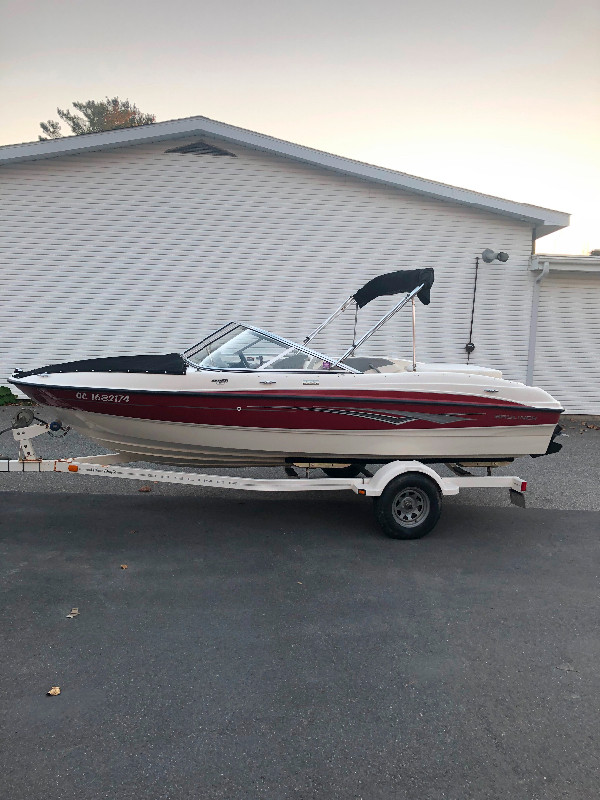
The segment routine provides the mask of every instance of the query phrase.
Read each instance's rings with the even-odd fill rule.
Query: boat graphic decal
[[[375,409],[359,409],[311,406],[246,406],[248,410],[294,411],[315,412],[352,416],[392,425],[399,426],[416,421],[425,421],[445,425],[458,422],[474,421],[478,413],[462,414],[458,413],[450,414],[431,414],[407,411],[383,411]]]

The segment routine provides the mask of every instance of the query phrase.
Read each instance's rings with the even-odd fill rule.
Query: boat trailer
[[[457,495],[462,488],[508,488],[511,502],[521,507],[525,506],[524,494],[527,483],[516,476],[494,476],[488,464],[487,475],[475,476],[459,465],[448,465],[455,475],[445,478],[428,465],[417,461],[395,461],[384,465],[373,475],[368,472],[358,477],[308,477],[311,470],[327,468],[331,471],[340,465],[298,461],[294,466],[306,469],[306,478],[300,478],[292,468],[285,469],[289,477],[282,479],[264,479],[149,468],[136,468],[122,465],[140,460],[139,454],[130,455],[123,453],[55,459],[37,458],[32,440],[41,435],[66,431],[59,421],[48,423],[39,420],[34,424],[32,411],[18,413],[13,423],[13,436],[19,447],[18,459],[0,458],[0,472],[38,473],[47,472],[148,481],[250,491],[273,492],[330,491],[350,490],[359,495],[374,498],[375,514],[378,522],[386,535],[395,539],[417,539],[429,533],[439,521],[443,496]]]

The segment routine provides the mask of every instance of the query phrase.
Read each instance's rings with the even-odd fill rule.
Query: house
[[[14,369],[77,358],[184,349],[230,318],[253,323],[293,339],[305,336],[336,306],[374,275],[403,268],[434,267],[437,272],[430,306],[417,309],[418,360],[482,363],[500,368],[509,379],[532,381],[550,390],[574,412],[600,413],[600,375],[582,382],[580,368],[600,336],[596,313],[582,319],[582,308],[598,309],[600,259],[572,261],[568,271],[553,257],[534,256],[536,239],[569,225],[568,214],[482,194],[351,160],[201,117],[194,117],[129,129],[0,147],[0,306],[0,385]],[[410,353],[410,314],[402,314],[373,338],[370,352]],[[353,319],[346,319],[317,347],[337,354],[350,341]],[[487,263],[480,257],[484,249],[507,252],[509,261]],[[363,330],[383,306],[373,302],[358,318]],[[469,357],[464,347],[471,341],[476,347]],[[563,303],[565,284],[570,299]]]
[[[535,278],[533,291],[528,366],[526,383],[540,385],[562,402],[567,411],[577,414],[600,414],[600,257],[557,255],[533,255],[529,268]]]

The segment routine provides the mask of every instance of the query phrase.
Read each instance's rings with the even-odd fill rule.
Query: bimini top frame
[[[353,341],[352,346],[333,364],[336,366],[353,353],[403,307],[411,301],[413,305],[413,369],[415,365],[415,317],[414,300],[417,296],[425,306],[430,303],[430,290],[434,280],[434,271],[431,267],[418,270],[402,270],[378,276],[368,282],[333,312],[328,318],[303,340],[304,347],[350,306],[354,303],[356,312],[377,297],[393,295],[402,292],[407,292],[406,296],[374,325],[357,341]]]

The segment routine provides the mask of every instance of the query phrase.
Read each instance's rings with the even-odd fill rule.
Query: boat
[[[501,371],[467,364],[427,364],[416,360],[415,324],[416,300],[428,306],[434,278],[433,268],[392,272],[369,280],[299,344],[255,326],[230,321],[182,353],[94,358],[15,371],[10,382],[37,403],[55,413],[63,427],[69,427],[107,449],[134,460],[190,466],[321,466],[330,474],[346,475],[370,465],[410,459],[431,463],[498,465],[526,455],[539,456],[557,451],[561,404],[542,389],[502,378]],[[405,306],[413,308],[412,358],[357,356],[355,351]],[[343,354],[323,354],[310,346],[316,336],[348,309],[355,312],[354,339]],[[357,313],[375,298],[403,295],[377,323],[357,339]]]

